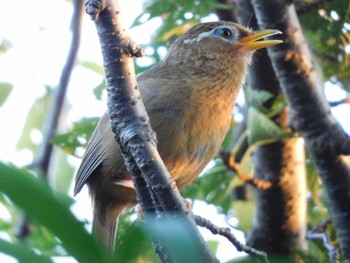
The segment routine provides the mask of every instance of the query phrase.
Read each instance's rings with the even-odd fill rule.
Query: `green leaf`
[[[280,128],[271,120],[267,116],[262,113],[258,111],[254,107],[250,107],[248,110],[247,124],[248,130],[248,141],[250,145],[252,145],[258,142],[271,142],[284,139],[293,137],[295,135],[289,132],[285,132]]]
[[[314,11],[300,17],[301,24],[303,27],[303,31],[308,41],[310,48],[316,56],[314,58],[318,61],[322,68],[323,74],[326,78],[330,78],[336,76],[341,82],[345,83],[350,80],[350,58],[349,54],[346,50],[350,43],[349,30],[345,25],[349,22],[349,1],[343,0],[338,1],[330,1],[324,8]],[[332,17],[332,13],[337,14],[337,18]],[[347,88],[349,91],[349,86]]]
[[[246,89],[245,91],[247,100],[248,100],[248,105],[252,106],[253,107],[262,112],[266,112],[268,110],[264,107],[264,103],[266,103],[269,99],[273,98],[273,94],[265,90],[250,89]]]
[[[251,201],[242,201],[236,200],[238,201],[233,202],[234,216],[237,217],[239,224],[240,229],[241,229],[246,233],[248,233],[252,225],[254,216],[255,208],[255,204]]]
[[[50,183],[54,189],[61,193],[68,194],[68,193],[70,189],[73,178],[74,177],[75,167],[70,164],[68,160],[68,155],[64,152],[62,150],[58,150],[56,154],[56,158],[53,161],[53,166],[51,170],[52,171],[50,175]]]
[[[3,105],[12,91],[13,89],[13,85],[9,83],[4,82],[0,82],[0,108]]]
[[[319,175],[318,174],[315,166],[313,162],[308,162],[306,163],[307,173],[307,183],[312,199],[314,203],[318,208],[320,210],[321,214],[325,214],[325,209],[324,205],[323,205],[319,195],[320,185]]]
[[[9,197],[13,203],[24,210],[27,215],[52,231],[61,241],[64,248],[74,257],[80,262],[110,262],[107,255],[88,232],[84,229],[84,224],[76,219],[69,209],[61,200],[55,192],[47,185],[45,181],[35,177],[30,173],[24,170],[17,169],[17,168],[0,163],[0,191]]]
[[[102,81],[98,86],[96,86],[93,90],[93,92],[96,98],[96,99],[101,100],[102,100],[102,96],[103,92],[104,91],[106,86],[106,81],[104,77]]]
[[[212,250],[215,254],[217,250],[219,245],[219,241],[213,240],[208,240],[207,242],[211,250]]]
[[[104,67],[101,65],[97,63],[89,61],[85,61],[81,62],[81,65],[86,68],[93,71],[94,72],[99,74],[103,76],[105,75],[104,71]]]
[[[46,91],[45,95],[35,100],[26,118],[26,122],[19,140],[16,146],[17,150],[28,149],[32,150],[34,152],[36,151],[38,146],[32,141],[31,136],[31,132],[35,129],[41,131],[44,129],[48,112],[52,112],[50,108],[52,104],[51,98],[52,96],[52,91],[50,87],[46,86]]]
[[[34,252],[33,248],[30,248],[26,245],[21,244],[17,243],[10,243],[1,239],[0,240],[0,251],[5,254],[9,255],[17,259],[19,262],[28,263],[32,262],[33,263],[48,263],[53,262],[49,257],[42,255],[40,255]]]
[[[231,194],[232,186],[231,181],[235,178],[233,172],[229,171],[220,159],[216,159],[214,166],[207,170],[199,177],[193,182],[181,191],[183,197],[193,199],[199,199],[221,207],[223,213],[227,213],[231,206]]]
[[[136,263],[141,261],[146,258],[151,262],[157,262],[157,257],[152,246],[152,242],[149,231],[147,229],[145,223],[139,221],[129,222],[125,222],[125,217],[118,227],[118,238],[116,243],[115,256],[116,262],[121,262]]]
[[[72,128],[69,132],[55,136],[52,140],[52,143],[58,146],[68,153],[77,156],[77,150],[81,147],[85,148],[91,135],[95,128],[100,118],[98,117],[91,117],[89,118],[83,118],[78,122],[74,123]]]

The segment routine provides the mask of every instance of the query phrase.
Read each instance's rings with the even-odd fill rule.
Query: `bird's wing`
[[[174,89],[169,89],[169,83],[176,82],[176,85],[171,83],[171,87],[175,86],[179,88],[185,86],[183,81],[179,78],[175,80],[171,80],[159,78],[159,74],[161,73],[162,67],[156,67],[140,75],[137,80],[140,89],[141,95],[151,120],[157,119],[158,121],[153,121],[152,127],[160,133],[158,136],[160,142],[170,139],[167,137],[172,135],[171,133],[177,129],[176,127],[168,127],[172,125],[178,126],[178,120],[185,111],[183,106],[185,98],[189,98],[190,94],[184,94],[184,97],[180,101],[173,99],[170,104],[167,97],[174,97]],[[96,169],[103,169],[103,174],[110,174],[125,173],[125,169],[117,166],[123,166],[123,160],[118,146],[114,139],[110,126],[107,114],[104,114],[97,126],[90,140],[77,173],[75,180],[74,194],[78,193]],[[126,186],[124,179],[129,179],[122,176],[114,176],[114,183]],[[119,156],[121,157],[119,161],[116,160]],[[121,180],[116,182],[117,178]],[[170,118],[174,121],[169,121]]]
[[[107,114],[105,113],[99,122],[93,134],[92,135],[84,155],[80,166],[77,173],[75,180],[75,184],[74,193],[75,195],[80,192],[80,191],[90,176],[96,169],[102,163],[104,155],[108,149],[108,147],[102,147],[102,143],[108,136],[110,131],[104,127],[104,123],[106,123],[105,119],[108,118]]]

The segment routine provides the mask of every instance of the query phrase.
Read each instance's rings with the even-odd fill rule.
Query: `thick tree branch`
[[[303,136],[306,144],[311,153],[319,174],[323,182],[328,195],[333,213],[333,217],[341,248],[345,258],[350,259],[350,169],[341,159],[340,154],[350,154],[350,141],[349,136],[345,134],[338,123],[331,114],[329,105],[322,92],[322,83],[313,66],[310,54],[297,17],[294,5],[288,6],[285,1],[279,0],[252,0],[257,19],[261,28],[275,28],[281,30],[284,34],[280,36],[285,43],[272,47],[268,50],[274,68],[290,108],[290,117],[291,123]]]
[[[198,231],[195,223],[183,202],[175,183],[166,168],[157,151],[155,134],[150,125],[149,118],[141,99],[136,80],[133,61],[132,57],[142,55],[143,51],[134,44],[121,24],[120,12],[114,0],[98,1],[89,0],[85,2],[87,12],[95,22],[102,50],[107,81],[108,101],[108,112],[110,119],[111,127],[116,139],[122,150],[127,168],[133,179],[138,200],[145,214],[146,221],[152,222],[152,215],[155,211],[165,217],[166,221],[180,219],[185,232],[193,239],[193,249],[196,255],[195,262],[215,262],[216,258]],[[170,250],[163,237],[158,239],[156,243],[161,244],[162,248],[158,251]],[[171,258],[167,255],[160,254],[160,258],[164,261],[176,261],[176,258]],[[168,214],[162,214],[164,210]]]
[[[75,0],[74,3],[71,25],[72,37],[69,52],[64,66],[60,78],[53,101],[52,109],[53,109],[48,118],[43,140],[40,147],[38,155],[35,159],[32,167],[38,171],[42,176],[47,177],[53,150],[53,145],[51,141],[55,134],[59,125],[59,121],[64,103],[69,80],[73,69],[80,43],[81,30],[81,26],[83,14],[83,0]],[[28,223],[28,220],[25,215],[21,220],[17,234],[19,238],[23,239],[29,235],[30,231]]]
[[[258,187],[255,191],[255,195],[256,211],[253,225],[247,238],[247,244],[271,254],[288,255],[295,249],[300,249],[305,247],[306,213],[306,183],[303,148],[302,142],[298,137],[259,146],[254,151],[253,159],[254,163],[254,181],[263,186],[271,186],[266,188]],[[252,64],[248,69],[248,88],[254,91],[266,91],[273,95],[272,98],[264,103],[264,107],[268,109],[272,106],[275,99],[282,95],[281,88],[272,66],[271,61],[265,49],[256,53]],[[236,10],[240,23],[245,24],[249,23],[255,30],[259,29],[252,5],[250,1],[242,0],[236,0]],[[285,110],[273,118],[275,122],[282,129],[286,129],[286,120],[287,112]]]

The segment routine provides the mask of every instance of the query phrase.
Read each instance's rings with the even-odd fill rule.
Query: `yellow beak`
[[[278,34],[282,34],[282,32],[278,30],[270,29],[266,29],[268,30],[263,30],[255,32],[251,35],[238,40],[236,43],[242,46],[247,49],[254,50],[255,50],[275,45],[279,44],[283,42],[282,40],[267,40],[257,41],[259,40],[265,37],[266,37]]]

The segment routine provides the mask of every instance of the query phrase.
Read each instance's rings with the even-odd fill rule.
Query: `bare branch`
[[[248,254],[263,257],[266,259],[267,255],[265,252],[257,250],[240,242],[232,233],[230,229],[231,228],[223,227],[219,227],[215,225],[210,221],[200,216],[196,215],[192,215],[192,216],[197,224],[199,226],[207,228],[212,234],[216,235],[220,235],[225,237],[236,247],[237,251],[242,252],[242,251]]]
[[[340,100],[336,101],[329,102],[330,107],[334,107],[344,104],[350,104],[350,96],[345,98],[344,98]]]

